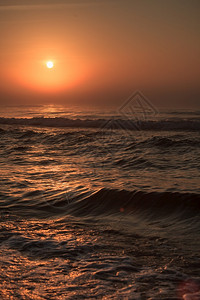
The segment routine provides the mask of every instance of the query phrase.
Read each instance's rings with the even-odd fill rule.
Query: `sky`
[[[126,98],[134,91],[139,90],[162,106],[175,104],[186,105],[200,105],[200,0],[170,0],[166,1],[156,0],[57,0],[0,0],[0,38],[1,42],[0,53],[0,105],[26,105],[39,104],[100,103],[114,103]],[[55,67],[47,69],[46,63],[51,60]]]

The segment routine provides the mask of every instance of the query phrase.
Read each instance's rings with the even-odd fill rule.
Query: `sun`
[[[48,67],[50,69],[54,67],[54,63],[51,61],[50,61],[46,62],[47,69]]]

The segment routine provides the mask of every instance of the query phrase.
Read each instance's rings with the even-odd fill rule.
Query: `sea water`
[[[200,112],[196,110],[167,110],[130,113],[125,113],[120,110],[97,110],[48,105],[38,107],[1,107],[0,112],[0,261],[1,268],[0,281],[0,299],[182,299],[193,300],[200,299],[200,186]]]

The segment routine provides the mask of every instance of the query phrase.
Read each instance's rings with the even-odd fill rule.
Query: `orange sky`
[[[6,104],[59,103],[94,101],[116,101],[121,97],[125,97],[136,89],[142,90],[145,94],[152,92],[156,93],[164,100],[166,95],[178,97],[199,93],[200,63],[200,33],[199,14],[200,2],[196,0],[142,1],[126,0],[61,1],[3,0],[0,5],[0,30],[1,46],[0,59],[1,67],[0,80],[1,104]],[[45,63],[51,59],[54,63],[54,69],[47,69]]]

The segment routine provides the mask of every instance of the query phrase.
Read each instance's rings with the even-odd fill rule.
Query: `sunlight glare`
[[[53,68],[54,65],[52,61],[48,61],[46,64],[47,68]]]

